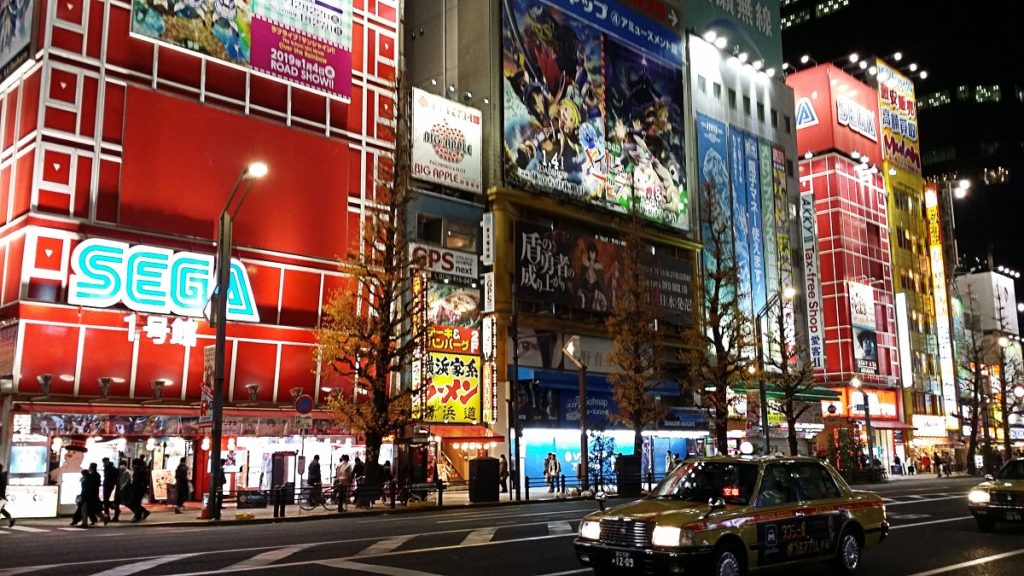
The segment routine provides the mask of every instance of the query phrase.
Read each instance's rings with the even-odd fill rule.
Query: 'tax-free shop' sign
[[[418,179],[472,192],[482,191],[481,145],[482,141],[481,114],[479,110],[456,103],[414,87],[412,98],[413,120],[413,145],[412,162],[413,176]]]

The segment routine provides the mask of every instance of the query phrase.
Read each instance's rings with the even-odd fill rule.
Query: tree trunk
[[[366,457],[365,459],[366,463],[372,463],[377,464],[379,461],[380,450],[383,439],[383,435],[377,432],[366,431],[365,436]]]
[[[970,427],[970,434],[968,439],[967,462],[967,470],[969,474],[973,475],[978,471],[975,462],[975,456],[977,452],[978,428],[980,404],[976,394],[975,396],[973,406],[971,410]]]
[[[722,406],[716,406],[715,431],[715,441],[717,450],[720,455],[728,455],[728,439],[727,435],[728,427],[728,411],[726,407]]]
[[[634,438],[633,453],[634,455],[642,458],[643,443],[643,439],[642,432],[643,428],[642,425],[634,428]]]
[[[789,448],[790,456],[796,456],[798,451],[798,443],[795,425],[798,419],[795,410],[794,404],[792,399],[788,399],[787,401],[786,415],[788,428],[787,433],[787,437]]]

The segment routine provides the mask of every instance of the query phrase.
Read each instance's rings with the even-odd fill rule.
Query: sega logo
[[[71,256],[71,270],[68,304],[100,308],[106,308],[121,304],[137,312],[195,317],[203,317],[215,285],[215,264],[213,255],[185,252],[143,245],[130,246],[126,243],[102,239],[87,239],[76,246]],[[227,318],[235,321],[260,322],[246,268],[236,259],[231,259],[228,291]]]
[[[427,270],[440,273],[473,278],[477,278],[476,257],[472,255],[420,244],[411,244],[410,249],[410,256],[413,263],[420,265]]]

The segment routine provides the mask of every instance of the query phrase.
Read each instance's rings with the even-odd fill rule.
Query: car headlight
[[[971,490],[968,495],[969,502],[976,504],[990,503],[990,495],[988,491],[982,490]]]
[[[652,542],[653,546],[668,547],[675,547],[692,546],[694,539],[694,531],[689,529],[683,529],[678,527],[662,526],[656,526],[653,531]]]
[[[585,520],[581,522],[579,532],[580,537],[584,539],[595,540],[600,540],[600,523],[597,521],[589,521]]]

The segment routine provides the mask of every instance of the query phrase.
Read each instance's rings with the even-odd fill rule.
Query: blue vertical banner
[[[764,245],[764,266],[767,292],[776,292],[780,286],[775,217],[775,202],[772,166],[772,156],[771,145],[765,140],[761,139],[758,144],[759,152],[758,156],[761,193],[761,202],[762,229]]]
[[[762,309],[767,301],[763,231],[762,222],[762,204],[759,171],[758,143],[757,138],[748,134],[744,144],[748,208],[747,213],[749,232],[749,247],[751,274],[751,294],[753,310],[756,314]]]
[[[753,314],[751,296],[751,268],[749,238],[749,224],[747,216],[748,206],[748,194],[745,171],[745,133],[730,126],[729,134],[732,183],[732,198],[733,228],[735,244],[735,261],[738,278],[739,302],[742,311],[751,318]]]
[[[699,113],[696,120],[698,166],[700,197],[703,206],[714,206],[712,213],[727,230],[731,225],[731,215],[732,211],[729,186],[727,130],[724,123]],[[702,208],[701,217],[701,231],[704,244],[703,257],[705,275],[718,269],[718,263],[709,244],[712,235],[708,212]],[[721,254],[725,259],[731,259],[733,251],[731,239],[726,235],[718,239],[723,243]]]

